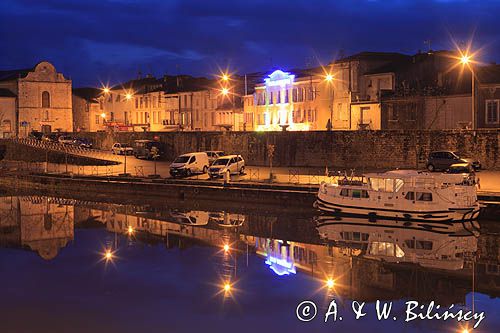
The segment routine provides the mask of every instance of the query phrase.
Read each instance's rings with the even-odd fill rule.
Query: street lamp
[[[471,73],[471,126],[472,130],[476,130],[476,123],[475,102],[475,74],[472,65],[473,61],[472,56],[466,52],[464,53],[460,51],[461,55],[459,59],[461,64],[465,67],[466,66],[468,67]]]
[[[126,93],[125,97],[127,101],[128,100],[131,100],[132,98],[132,94],[130,93]]]
[[[110,91],[111,90],[107,87],[105,87],[101,90],[103,90],[103,93],[108,94]]]
[[[228,82],[230,78],[228,74],[224,73],[222,76],[222,80],[227,82],[227,80]]]
[[[329,102],[330,116],[329,123],[327,123],[327,130],[331,131],[333,127],[333,87],[334,75],[329,73],[325,75],[325,80],[328,86],[329,94]]]
[[[223,96],[227,96],[229,93],[229,89],[225,87],[221,89],[221,93]]]

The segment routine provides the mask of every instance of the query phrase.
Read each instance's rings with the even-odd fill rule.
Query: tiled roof
[[[97,99],[102,93],[102,90],[100,89],[89,87],[84,87],[82,88],[75,88],[72,90],[72,94],[87,100],[89,101]]]
[[[22,78],[26,77],[29,72],[33,71],[33,67],[29,69],[22,69],[10,70],[0,71],[0,81],[4,81],[13,80],[18,78]]]
[[[0,97],[16,97],[16,94],[15,94],[11,91],[8,89],[4,88],[0,88]]]

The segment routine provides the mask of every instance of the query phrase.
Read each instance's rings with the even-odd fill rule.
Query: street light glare
[[[104,257],[106,260],[107,261],[111,260],[113,257],[113,252],[112,254],[111,250],[106,250],[105,255],[104,253]]]
[[[225,96],[229,94],[229,89],[227,88],[222,88],[221,92],[223,96],[224,95]]]
[[[335,281],[334,280],[330,278],[330,280],[329,278],[326,282],[326,286],[329,288],[333,288],[335,284]]]
[[[102,112],[104,113],[102,113],[99,115],[103,118],[106,118],[106,113]]]
[[[228,252],[230,248],[228,244],[225,244],[223,248],[224,250],[224,252]]]
[[[229,79],[229,75],[224,73],[222,76],[222,80],[224,81],[228,81]]]
[[[107,94],[111,91],[110,90],[108,87],[104,87],[103,90],[104,93]]]
[[[229,292],[231,288],[230,284],[229,283],[225,283],[227,284],[224,284],[224,291]]]
[[[465,65],[470,63],[471,59],[471,56],[467,55],[462,55],[460,59],[461,63]]]
[[[332,74],[327,74],[325,78],[325,80],[329,82],[333,81],[334,78]]]
[[[132,98],[132,94],[131,93],[127,93],[125,96],[126,99],[129,100]]]

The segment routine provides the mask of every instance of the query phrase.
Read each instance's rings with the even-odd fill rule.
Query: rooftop
[[[33,67],[28,69],[22,69],[8,70],[0,71],[0,81],[7,81],[26,77],[29,72],[33,71]]]
[[[8,89],[4,88],[0,88],[0,97],[16,97],[16,94],[15,94],[11,91]]]

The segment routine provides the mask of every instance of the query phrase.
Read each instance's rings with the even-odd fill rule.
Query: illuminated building
[[[253,120],[255,124],[254,129],[258,131],[276,131],[287,130],[294,131],[321,130],[326,128],[326,124],[328,120],[328,99],[327,94],[320,94],[320,85],[324,84],[322,79],[319,75],[303,73],[300,75],[294,74],[280,70],[276,70],[267,77],[262,84],[256,85],[254,96],[254,108],[255,112]]]

